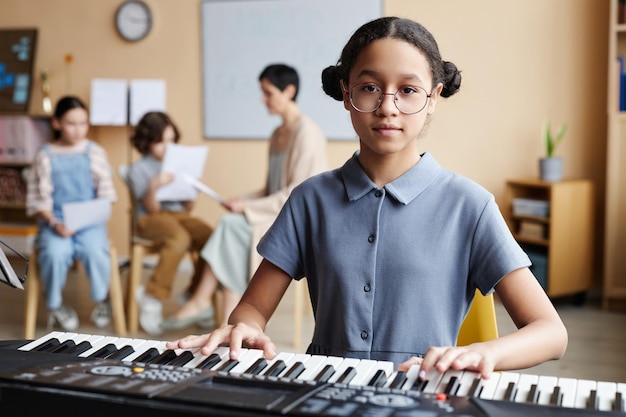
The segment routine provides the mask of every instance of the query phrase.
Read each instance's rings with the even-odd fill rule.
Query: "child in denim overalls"
[[[46,295],[46,304],[49,310],[48,327],[58,324],[66,331],[76,330],[80,324],[75,310],[62,304],[62,294],[68,271],[76,258],[84,267],[91,284],[91,298],[97,303],[91,316],[95,326],[104,327],[110,322],[110,306],[108,302],[109,280],[111,270],[106,223],[100,224],[76,231],[70,230],[65,226],[62,209],[65,203],[84,201],[104,197],[114,201],[116,196],[112,183],[110,167],[105,152],[99,145],[86,139],[88,127],[88,114],[86,106],[77,97],[65,97],[58,101],[52,121],[54,132],[54,142],[43,146],[36,155],[28,184],[27,213],[38,218],[38,233],[37,240],[39,272]]]

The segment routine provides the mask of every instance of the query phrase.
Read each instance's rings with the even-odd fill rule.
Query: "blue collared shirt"
[[[357,153],[341,167],[309,179],[295,189],[273,225],[258,245],[259,254],[297,280],[307,276],[315,319],[315,329],[309,353],[394,361],[397,365],[412,356],[424,354],[430,346],[455,346],[459,328],[470,306],[476,287],[484,294],[490,293],[501,278],[511,271],[531,265],[529,259],[511,235],[492,194],[474,182],[441,167],[429,153],[425,153],[417,164],[399,178],[379,189],[360,168]]]

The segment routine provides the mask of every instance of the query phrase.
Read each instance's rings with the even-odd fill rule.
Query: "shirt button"
[[[368,284],[364,286],[364,291],[366,292],[370,292],[371,290],[371,286]]]
[[[382,191],[380,190],[376,190],[375,195],[375,197],[380,198],[382,195]]]
[[[368,338],[368,334],[367,331],[362,331],[361,334],[361,338],[364,340]]]
[[[375,235],[370,235],[368,238],[368,242],[371,243],[375,241]]]

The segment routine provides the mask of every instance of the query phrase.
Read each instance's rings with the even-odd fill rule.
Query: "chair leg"
[[[24,335],[25,339],[29,340],[34,338],[36,325],[39,300],[39,296],[41,292],[41,283],[38,274],[37,256],[36,253],[32,253],[29,258],[29,263],[28,274],[26,282],[26,293],[25,316],[25,320]]]
[[[135,297],[135,293],[141,282],[143,266],[144,247],[138,244],[132,244],[131,263],[128,282],[127,295],[127,311],[128,315],[127,319],[128,325],[128,330],[131,334],[138,332],[138,305]]]
[[[110,284],[109,292],[115,330],[117,335],[121,337],[126,336],[127,332],[126,325],[126,320],[124,310],[123,296],[119,272],[119,267],[115,248],[111,246],[110,249],[111,271]]]

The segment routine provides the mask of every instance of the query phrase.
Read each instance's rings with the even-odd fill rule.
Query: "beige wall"
[[[444,59],[455,62],[463,72],[463,85],[460,93],[440,103],[420,147],[433,153],[442,164],[481,183],[501,199],[505,179],[538,176],[538,160],[543,151],[540,131],[545,120],[568,123],[569,130],[558,154],[566,158],[565,173],[567,177],[588,177],[594,179],[598,189],[598,231],[602,223],[604,179],[605,170],[608,0],[529,0],[514,3],[497,0],[384,0],[384,14],[412,18],[424,24],[437,38]],[[36,71],[46,69],[50,72],[53,100],[69,92],[88,100],[91,78],[161,78],[167,81],[167,108],[183,132],[183,142],[189,144],[209,143],[211,149],[204,179],[225,197],[260,186],[265,175],[266,141],[205,141],[202,136],[202,116],[199,0],[145,0],[153,9],[155,23],[152,33],[140,43],[126,43],[116,34],[113,22],[115,11],[122,0],[1,0],[0,5],[0,27],[37,27],[39,31]],[[89,135],[107,149],[112,164],[116,166],[128,160],[127,129],[119,127],[93,127]],[[127,254],[128,202],[125,188],[117,181],[119,201],[114,208],[111,235],[120,253]],[[331,142],[328,152],[332,166],[339,166],[357,147],[357,142]],[[214,224],[224,212],[216,203],[201,195],[196,212]],[[37,83],[31,113],[41,113],[39,87]],[[68,52],[74,56],[69,83],[63,58]],[[260,100],[260,95],[252,92],[249,100]],[[343,45],[333,45],[338,53]]]

